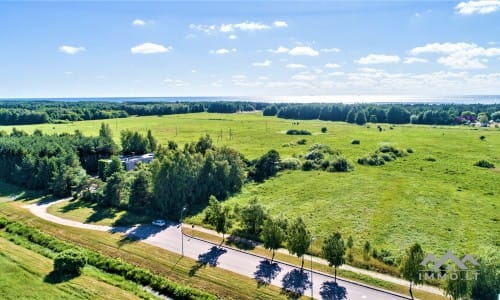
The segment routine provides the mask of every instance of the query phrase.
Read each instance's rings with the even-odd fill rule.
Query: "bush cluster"
[[[296,158],[287,158],[280,161],[279,166],[281,170],[289,169],[290,170],[295,170],[299,168],[300,166],[300,160]]]
[[[495,168],[495,165],[492,163],[486,160],[480,160],[473,165],[475,166],[485,168]]]
[[[325,145],[319,144],[315,144],[309,148],[310,151],[304,156],[306,160],[302,165],[302,170],[306,171],[315,170],[322,170],[332,172],[345,172],[352,171],[354,168],[350,162],[337,150],[333,150],[329,147]]]
[[[405,156],[406,154],[403,149],[396,148],[391,145],[382,145],[373,153],[367,155],[358,159],[358,163],[363,165],[376,166],[384,165],[387,161],[388,162],[395,160],[399,157]],[[407,153],[412,153],[411,151]]]
[[[301,130],[294,129],[290,129],[288,130],[287,130],[286,134],[289,135],[311,135],[311,132],[310,132],[306,130],[301,129]]]
[[[360,140],[356,139],[355,139],[353,140],[352,140],[351,144],[359,145],[360,144]]]
[[[86,263],[86,257],[82,252],[75,249],[68,249],[59,253],[54,259],[54,272],[61,274],[71,274],[80,275]]]

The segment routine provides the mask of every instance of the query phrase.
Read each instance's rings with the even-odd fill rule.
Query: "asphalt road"
[[[68,226],[92,230],[126,234],[145,243],[159,247],[178,254],[183,252],[185,256],[197,260],[197,264],[193,265],[191,272],[195,273],[199,269],[205,267],[217,267],[255,279],[257,284],[271,284],[293,293],[310,296],[312,291],[315,299],[332,299],[339,300],[344,299],[399,300],[408,298],[338,279],[335,284],[333,277],[324,274],[313,272],[311,277],[311,272],[307,268],[310,260],[307,260],[303,270],[286,264],[269,262],[267,259],[233,249],[224,247],[223,248],[208,242],[182,235],[178,224],[169,224],[163,228],[150,225],[142,225],[134,227],[116,227],[88,224],[61,218],[47,213],[48,206],[64,200],[40,204],[34,204],[27,207],[35,215],[46,220]]]

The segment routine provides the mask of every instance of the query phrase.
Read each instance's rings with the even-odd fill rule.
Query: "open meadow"
[[[383,130],[379,131],[376,123],[363,126],[314,120],[292,125],[292,121],[263,116],[259,113],[219,114],[200,113],[194,114],[130,118],[57,124],[15,126],[30,133],[39,128],[45,134],[79,131],[87,135],[97,135],[101,123],[110,123],[115,139],[119,143],[119,131],[127,129],[144,133],[149,129],[162,145],[171,139],[180,144],[195,141],[202,135],[209,134],[217,146],[226,145],[241,151],[247,159],[255,159],[272,149],[277,150],[282,158],[293,157],[300,158],[307,153],[310,146],[319,143],[339,150],[355,167],[354,171],[345,173],[331,173],[324,171],[285,171],[261,184],[246,184],[242,192],[225,201],[229,205],[242,205],[256,197],[275,215],[281,214],[289,218],[302,216],[317,240],[314,245],[318,251],[321,237],[339,229],[344,236],[352,235],[358,249],[367,239],[377,250],[386,249],[398,256],[413,242],[421,243],[425,251],[440,255],[449,249],[460,255],[467,253],[483,255],[497,251],[500,244],[499,208],[500,198],[500,129],[490,128],[403,125],[391,127],[387,124],[380,124]],[[374,151],[382,144],[389,144],[402,149],[413,148],[413,153],[381,166],[364,166],[356,163],[357,159]],[[285,135],[288,129],[307,129],[313,134],[306,136]],[[474,163],[482,159],[495,163],[496,169],[477,168]],[[199,214],[190,217],[186,220],[199,223],[203,217]],[[297,140],[306,138],[306,145],[297,145]],[[359,145],[350,144],[353,139],[361,140]],[[2,130],[10,131],[12,127],[2,126]],[[326,133],[321,133],[322,126],[327,128]]]

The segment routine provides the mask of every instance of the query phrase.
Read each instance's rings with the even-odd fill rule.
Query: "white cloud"
[[[500,9],[500,0],[481,0],[479,1],[475,1],[461,2],[457,5],[456,5],[455,9],[457,13],[462,15],[481,14],[487,14],[492,13]]]
[[[303,81],[312,81],[316,79],[316,76],[312,74],[304,72],[305,73],[299,73],[292,76],[292,80]]]
[[[319,54],[319,52],[310,47],[306,46],[300,46],[292,49],[288,52],[289,55],[298,56],[318,56]]]
[[[145,26],[146,24],[147,23],[143,20],[139,19],[136,19],[132,21],[132,25],[137,26]]]
[[[272,49],[268,49],[267,51],[273,53],[288,53],[289,49],[285,47],[281,46],[279,46],[276,50]]]
[[[340,49],[336,48],[324,48],[320,49],[321,52],[328,53],[336,53],[340,52]]]
[[[217,80],[215,81],[210,83],[209,86],[217,88],[223,87],[223,80]]]
[[[84,47],[77,47],[64,45],[59,47],[59,52],[60,52],[72,55],[76,54],[80,52],[86,51],[86,48]]]
[[[156,44],[147,42],[136,46],[131,48],[131,53],[136,54],[149,54],[162,53],[166,53],[170,52],[173,48],[170,46],[166,47],[160,44]]]
[[[63,73],[66,75],[71,75],[74,73],[71,71],[67,71]]]
[[[207,34],[212,34],[216,32],[218,27],[216,25],[212,25],[194,24],[190,24],[189,27],[192,30],[199,31],[203,32]]]
[[[214,54],[222,55],[231,53],[232,52],[237,52],[237,49],[235,48],[231,48],[233,49],[229,50],[225,48],[219,48],[221,49],[214,50],[210,50],[209,53]]]
[[[232,79],[241,80],[245,79],[248,77],[245,75],[234,75],[233,74]]]
[[[356,63],[365,65],[370,64],[382,64],[393,63],[397,63],[400,61],[400,57],[395,55],[372,54],[368,54],[370,55],[361,58],[355,61]]]
[[[274,27],[283,28],[289,27],[288,26],[288,24],[284,21],[278,21],[280,20],[273,22]]]
[[[171,87],[185,87],[190,85],[190,83],[182,80],[177,79],[166,78],[163,82],[167,85]]]
[[[298,64],[290,63],[292,64],[288,64],[287,63],[286,68],[295,69],[301,69],[306,68],[306,66],[302,64]]]
[[[466,43],[462,42],[460,43],[434,43],[412,49],[410,53],[414,55],[424,54],[428,53],[433,54],[441,54],[446,56],[439,57],[437,61],[438,63],[454,69],[482,69],[487,67],[484,60],[487,57],[500,56],[500,48],[484,48],[472,43]]]
[[[235,24],[233,26],[238,29],[242,31],[252,31],[265,30],[270,29],[270,26],[268,25],[256,22],[248,22],[249,21],[246,22]]]
[[[332,72],[327,74],[329,75],[327,76],[342,76],[346,73],[342,72]]]
[[[254,62],[252,65],[256,67],[267,67],[271,66],[272,62],[272,61],[266,59],[264,62]]]
[[[233,32],[234,30],[233,25],[231,24],[222,24],[221,26],[220,24],[219,31],[222,32]]]
[[[324,65],[324,68],[339,68],[342,67],[338,64],[332,63],[328,63]]]
[[[234,35],[229,35],[229,37],[228,38],[232,40],[238,39],[237,38],[237,36],[233,34]]]
[[[270,79],[270,77],[264,76],[260,76],[256,79],[260,80],[265,81]]]
[[[422,63],[426,63],[429,61],[426,59],[415,57],[408,57],[402,62],[405,64]]]

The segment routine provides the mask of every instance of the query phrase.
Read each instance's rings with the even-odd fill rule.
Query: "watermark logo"
[[[476,280],[479,274],[479,273],[474,267],[480,265],[472,255],[468,254],[461,259],[456,256],[449,250],[439,260],[432,254],[427,255],[420,264],[420,265],[428,268],[420,272],[419,277],[424,280],[435,279],[447,279],[448,277],[452,280]],[[446,269],[443,270],[442,266],[446,266]],[[452,263],[447,264],[449,260]],[[468,267],[469,265],[473,267]]]

